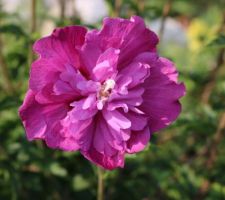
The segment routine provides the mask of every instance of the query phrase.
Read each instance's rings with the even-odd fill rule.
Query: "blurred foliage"
[[[220,200],[225,199],[225,175],[224,171],[225,165],[225,129],[221,130],[219,141],[214,143],[215,136],[218,132],[222,114],[225,109],[225,67],[223,62],[219,62],[219,55],[224,52],[225,39],[223,25],[224,0],[174,0],[169,15],[175,19],[182,21],[187,32],[188,40],[188,46],[170,45],[162,45],[159,50],[162,55],[171,59],[177,64],[180,74],[180,80],[185,82],[187,94],[182,100],[183,112],[176,122],[167,129],[153,135],[149,146],[141,153],[127,156],[125,168],[105,173],[106,200],[128,199],[133,200],[188,200],[193,199]],[[40,36],[40,28],[44,20],[52,20],[56,25],[83,24],[78,16],[63,19],[50,17],[42,1],[38,1],[37,15],[38,25],[37,32],[30,34],[29,27],[29,21],[20,17],[17,13],[8,13],[1,9],[1,0],[0,3],[0,38],[2,42],[0,51],[8,71],[8,77],[1,70],[0,79],[0,200],[41,200],[61,200],[80,199],[91,200],[96,198],[96,188],[97,180],[95,168],[77,152],[71,153],[48,149],[42,141],[28,142],[25,136],[23,128],[17,113],[27,88],[29,70],[28,66],[29,44]],[[107,0],[111,16],[129,17],[134,14],[144,17],[147,22],[151,21],[162,16],[164,6],[169,1],[159,0],[119,0]],[[207,104],[202,101],[202,95],[207,89],[207,85],[213,83],[213,87]],[[210,150],[217,148],[213,166],[208,167],[207,163],[210,158]],[[7,91],[6,78],[8,78],[13,88],[12,92]],[[90,28],[99,27],[99,23],[89,26]]]

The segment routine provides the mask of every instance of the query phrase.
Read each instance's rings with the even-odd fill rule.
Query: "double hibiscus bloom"
[[[178,74],[172,62],[159,56],[156,50],[158,39],[155,33],[146,28],[144,22],[140,17],[134,16],[130,20],[118,18],[104,18],[103,29],[88,31],[85,27],[77,26],[71,26],[55,29],[51,35],[37,41],[33,48],[40,58],[32,64],[30,75],[29,88],[22,106],[20,108],[19,112],[29,140],[40,139],[44,140],[48,147],[60,149],[66,151],[74,151],[78,150],[89,160],[107,169],[113,169],[117,167],[123,167],[126,153],[130,154],[142,151],[149,141],[151,134],[165,127],[175,120],[181,111],[181,106],[178,100],[184,95],[185,89],[183,84],[178,83]]]

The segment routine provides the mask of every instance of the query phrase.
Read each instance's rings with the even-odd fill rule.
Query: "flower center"
[[[103,110],[102,109],[105,103],[109,97],[112,91],[115,86],[115,81],[113,79],[109,79],[105,81],[103,85],[102,85],[100,90],[97,96],[98,96],[98,101],[97,106],[99,110]]]

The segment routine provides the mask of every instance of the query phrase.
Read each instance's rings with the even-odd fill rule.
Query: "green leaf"
[[[57,176],[64,177],[67,175],[67,170],[65,169],[61,166],[59,165],[61,164],[54,162],[56,163],[52,163],[50,166],[50,169],[51,173]]]
[[[5,110],[10,108],[19,106],[21,102],[19,102],[17,98],[13,96],[7,96],[2,99],[0,99],[0,111]]]
[[[217,37],[210,42],[207,46],[210,47],[225,47],[225,35],[223,34],[219,34],[221,35],[217,35],[219,36]]]
[[[6,24],[1,26],[0,27],[0,33],[7,33],[15,35],[17,37],[26,36],[25,32],[24,32],[20,26],[13,24]]]
[[[78,191],[83,190],[88,188],[90,184],[89,183],[88,181],[84,179],[81,175],[78,175],[74,176],[74,177],[72,181],[72,185],[75,191]]]

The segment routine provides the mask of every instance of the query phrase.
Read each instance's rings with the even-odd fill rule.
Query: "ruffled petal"
[[[55,58],[55,59],[63,61],[63,63],[72,65],[79,66],[79,60],[77,57],[77,52],[76,48],[80,48],[83,44],[85,39],[85,35],[87,31],[88,30],[84,27],[78,26],[66,26],[68,27],[60,28],[56,28],[50,36],[41,39],[36,42],[35,43],[33,47],[34,51],[39,54],[42,58]]]
[[[129,129],[131,126],[131,122],[122,114],[120,112],[116,110],[111,111],[103,110],[103,116],[104,118],[107,122],[109,126],[113,129],[117,131],[120,131],[122,129]]]
[[[35,95],[30,89],[26,96],[23,104],[19,110],[19,114],[22,120],[24,127],[26,131],[27,138],[30,140],[39,139],[43,139],[49,147],[54,148],[59,148],[65,150],[70,150],[75,148],[73,142],[69,142],[68,138],[64,138],[61,132],[62,130],[61,121],[66,115],[68,111],[68,106],[65,104],[60,104],[42,105],[38,103],[35,99]]]
[[[80,51],[81,58],[82,60],[83,65],[84,63],[85,69],[86,71],[89,76],[90,77],[91,77],[92,71],[96,64],[98,59],[102,52],[102,51],[99,46],[98,43],[90,41],[91,42],[87,42],[87,40],[84,45],[82,47]]]
[[[118,85],[119,89],[121,87],[120,82],[124,82],[122,81],[125,77],[125,79],[131,78],[131,80],[129,84],[127,84],[127,88],[132,88],[138,85],[139,85],[144,82],[146,78],[150,75],[150,66],[148,64],[144,64],[140,62],[132,62],[131,64],[124,68],[120,71],[120,77],[119,75],[117,82],[118,80]],[[123,84],[122,85],[123,87]]]
[[[73,108],[70,112],[69,115],[71,116],[71,120],[74,121],[85,120],[91,118],[96,114],[98,110],[97,111],[96,100],[96,95],[94,94],[92,94],[88,96],[88,97],[78,101],[76,101],[70,104]]]
[[[93,79],[98,81],[101,82],[102,82],[110,78],[112,78],[113,75],[116,75],[117,71],[116,69],[117,67],[117,63],[119,56],[119,54],[120,50],[112,48],[110,48],[104,52],[98,59],[96,65],[93,69]]]
[[[25,127],[28,140],[39,139],[43,139],[44,137],[45,132],[47,128],[47,125],[44,119],[43,115],[40,111],[41,107],[35,100],[35,96],[33,92],[30,90],[29,89],[25,97],[24,101],[22,105],[19,109],[19,114],[22,120],[24,127]]]
[[[95,148],[92,148],[88,151],[81,151],[84,157],[96,164],[106,169],[111,170],[115,169],[115,168],[119,167],[123,168],[124,166],[124,153],[120,152],[117,154],[113,156],[108,156],[104,154],[99,153]]]
[[[91,129],[89,129],[89,133],[92,137],[91,144],[90,143],[89,149],[84,150],[82,146],[81,151],[81,153],[88,159],[98,165],[102,166],[103,168],[111,170],[117,167],[123,167],[124,165],[124,148],[122,147],[118,150],[119,145],[114,143],[113,140],[112,135],[109,135],[110,132],[110,128],[100,113],[99,115],[95,117],[94,122]]]
[[[127,142],[127,147],[126,152],[129,153],[135,153],[141,151],[145,148],[148,143],[150,139],[150,131],[148,127],[147,126],[144,130],[140,131],[138,131],[132,132],[130,139]]]
[[[142,114],[138,114],[132,111],[129,111],[129,112],[125,114],[126,118],[130,119],[128,120],[131,121],[131,130],[135,131],[139,131],[142,130],[147,126],[148,122],[148,118],[147,116]]]
[[[172,62],[164,58],[159,58],[156,62],[150,63],[151,68],[150,72],[151,74],[146,80],[144,84],[145,89],[145,93],[143,95],[143,103],[140,107],[149,117],[149,125],[151,132],[157,131],[165,127],[174,121],[177,117],[181,111],[181,106],[178,100],[185,94],[185,88],[183,83],[179,84],[177,78],[177,72]]]
[[[140,87],[137,87],[130,89],[127,94],[123,95],[119,94],[120,93],[115,93],[111,94],[110,99],[109,97],[110,104],[113,103],[122,102],[128,105],[128,107],[140,106],[142,104],[143,100],[142,96],[144,92],[144,88]]]
[[[82,70],[80,63],[80,60],[78,52],[76,48],[80,48],[84,42],[86,31],[85,27],[73,26],[68,27],[55,29],[51,35],[47,37],[41,39],[36,42],[33,47],[34,52],[39,54],[40,58],[32,64],[30,76],[30,87],[33,91],[37,91],[41,89],[45,85],[50,82],[54,82],[57,77],[59,72],[63,71],[66,66],[71,66],[74,68]]]
[[[105,18],[103,22],[103,28],[99,31],[92,31],[87,34],[87,42],[91,42],[99,45],[103,51],[107,49],[112,47],[121,50],[121,55],[119,59],[119,66],[120,68],[127,65],[130,62],[140,53],[147,51],[155,51],[157,43],[158,43],[158,39],[155,33],[146,28],[143,19],[134,15],[130,20],[126,19],[116,18]]]

